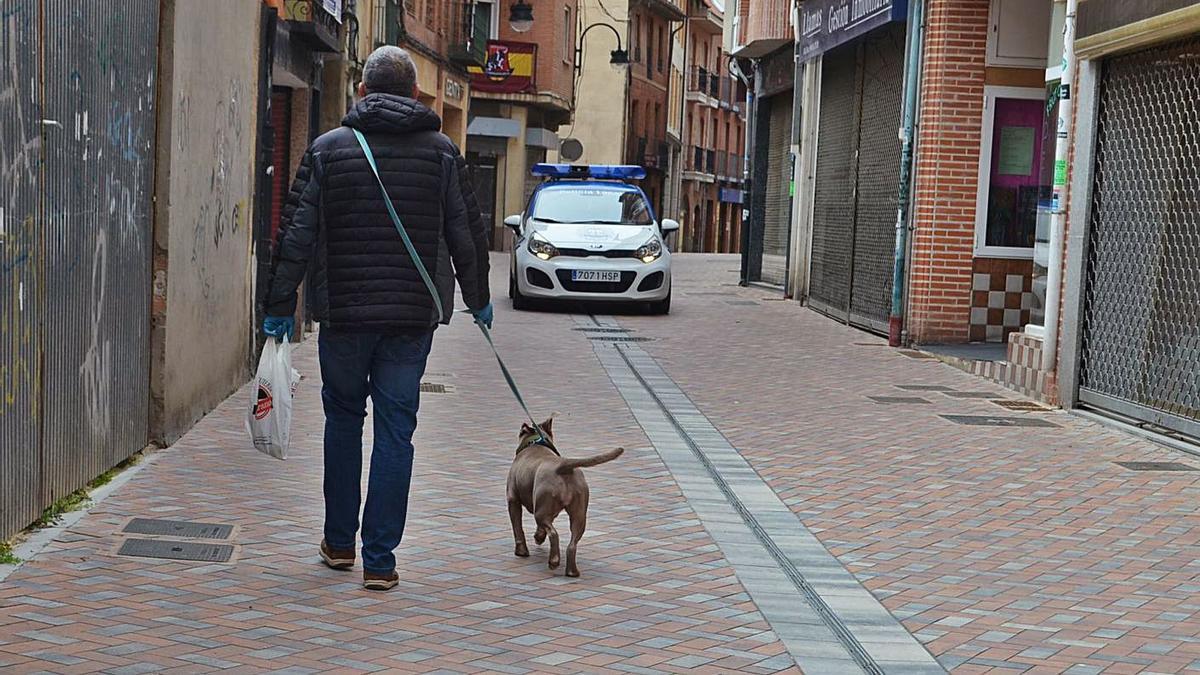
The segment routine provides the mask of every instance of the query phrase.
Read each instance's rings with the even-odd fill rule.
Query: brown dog
[[[623,447],[585,459],[567,459],[558,455],[553,447],[552,418],[541,425],[542,431],[549,437],[550,443],[546,443],[538,432],[527,424],[523,425],[519,443],[507,482],[507,502],[515,540],[515,555],[527,558],[529,554],[522,525],[522,507],[533,514],[537,525],[534,541],[540,546],[548,537],[550,541],[549,568],[556,569],[560,563],[560,547],[559,536],[552,522],[565,509],[570,519],[571,538],[567,547],[566,576],[578,577],[580,573],[576,563],[577,546],[585,531],[590,490],[580,468],[594,466],[614,460],[624,452]]]

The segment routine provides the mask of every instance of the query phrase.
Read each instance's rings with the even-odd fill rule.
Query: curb
[[[155,463],[161,450],[143,450],[143,460],[127,468],[106,484],[90,492],[85,507],[62,515],[55,525],[34,531],[11,551],[22,561],[14,565],[0,565],[0,582],[4,582],[8,577],[39,554],[61,534],[72,527],[98,505],[128,482],[144,468]]]

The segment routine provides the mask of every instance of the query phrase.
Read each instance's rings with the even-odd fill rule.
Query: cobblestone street
[[[315,338],[295,351],[301,373],[290,458],[282,463],[253,451],[242,423],[248,389],[238,392],[171,448],[152,454],[128,481],[0,583],[0,669],[9,672],[423,672],[781,672],[844,673],[1027,672],[1112,673],[1200,671],[1200,472],[1134,472],[1114,461],[1198,461],[1068,413],[1007,411],[993,401],[1018,396],[938,362],[888,348],[882,339],[841,325],[765,289],[737,287],[737,256],[677,256],[671,316],[514,311],[498,298],[495,339],[537,414],[556,412],[557,443],[569,457],[626,447],[618,461],[586,470],[591,489],[588,533],[579,548],[580,579],[547,569],[545,546],[514,558],[503,490],[523,418],[478,330],[464,316],[436,334],[426,382],[445,386],[423,396],[408,529],[397,555],[401,586],[388,594],[363,591],[358,574],[320,565],[322,416]],[[234,559],[222,564],[117,556],[126,524],[135,516],[233,525]],[[508,258],[496,256],[491,287],[505,289]],[[1038,426],[964,425],[999,416]]]

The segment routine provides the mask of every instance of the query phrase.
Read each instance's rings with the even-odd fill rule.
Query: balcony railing
[[[716,151],[699,147],[692,147],[686,155],[686,170],[699,173],[703,173],[713,175],[717,174],[718,166],[723,159],[723,153],[717,153]]]
[[[290,30],[307,41],[314,50],[326,52],[339,52],[343,49],[340,37],[340,24],[337,18],[325,11],[321,0],[284,0],[279,7],[281,18],[288,22]]]

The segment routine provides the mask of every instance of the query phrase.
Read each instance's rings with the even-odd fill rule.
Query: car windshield
[[[544,189],[539,192],[534,204],[532,217],[541,222],[603,224],[638,226],[645,226],[653,223],[649,207],[640,191],[636,190],[591,186],[579,187],[558,186]]]

